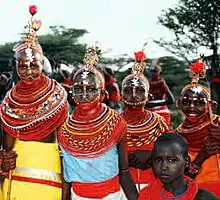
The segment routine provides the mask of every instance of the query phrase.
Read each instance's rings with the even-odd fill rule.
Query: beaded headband
[[[25,51],[27,54],[28,55],[32,55],[32,51],[34,50],[40,53],[41,54],[43,54],[42,49],[37,40],[37,36],[36,33],[40,28],[42,23],[41,20],[38,20],[34,19],[34,15],[37,13],[37,9],[38,9],[36,5],[33,5],[29,6],[29,12],[31,15],[31,17],[27,24],[24,28],[24,33],[23,31],[22,38],[20,44],[18,44],[14,50],[15,50],[15,54],[17,54],[25,50]]]
[[[99,79],[101,83],[101,87],[104,88],[105,86],[105,81],[104,77],[101,73],[101,72],[96,69],[95,67],[98,62],[100,58],[101,52],[100,48],[98,46],[92,47],[94,46],[90,47],[89,47],[86,52],[83,61],[84,61],[84,65],[79,69],[78,69],[74,75],[73,79],[75,79],[75,78],[79,73],[83,72],[83,78],[86,79],[88,75],[89,72],[91,72],[95,74]]]
[[[132,77],[137,79],[137,78],[143,80],[145,84],[146,82],[146,86],[149,90],[149,84],[147,79],[144,75],[144,70],[146,66],[146,61],[145,63],[146,57],[146,56],[144,52],[143,51],[139,51],[134,53],[135,57],[135,62],[133,67],[132,70],[131,74],[130,74],[124,78],[124,80],[122,82],[122,86],[124,85],[125,81],[126,81]]]
[[[211,99],[211,93],[209,88],[201,84],[199,84],[199,80],[202,78],[204,78],[206,73],[205,64],[203,61],[203,59],[202,57],[197,60],[197,61],[192,63],[189,68],[190,69],[190,73],[189,77],[191,78],[191,83],[186,85],[182,90],[181,93],[183,93],[187,90],[191,88],[194,91],[198,93],[199,92],[204,92],[207,96],[210,101]]]

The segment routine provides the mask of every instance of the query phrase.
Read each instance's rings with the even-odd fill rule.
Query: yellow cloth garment
[[[61,188],[57,187],[61,184],[61,175],[60,177],[61,169],[61,165],[60,156],[57,144],[45,143],[37,142],[21,141],[17,140],[15,144],[14,150],[18,155],[16,165],[16,169],[12,171],[11,192],[10,199],[13,200],[61,200]],[[6,177],[3,186],[3,200],[7,200],[8,180]]]

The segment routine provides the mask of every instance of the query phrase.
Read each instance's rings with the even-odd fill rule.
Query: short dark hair
[[[154,152],[156,146],[162,145],[160,144],[162,143],[171,144],[175,143],[179,144],[182,149],[182,153],[184,158],[188,156],[188,146],[187,142],[185,138],[179,134],[167,132],[168,133],[163,133],[162,135],[158,137],[154,145],[153,152]]]

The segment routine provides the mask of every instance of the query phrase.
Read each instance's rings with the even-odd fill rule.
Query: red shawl
[[[108,90],[109,96],[108,101],[115,102],[119,102],[121,99],[120,91],[118,86],[117,81],[114,77],[110,76],[111,77],[106,77],[106,81],[105,85],[107,92]]]
[[[97,117],[88,120],[88,117],[80,118],[82,117],[77,117],[77,108],[64,124],[58,133],[58,138],[59,142],[64,149],[75,157],[88,158],[98,157],[106,152],[120,141],[126,132],[126,124],[123,118],[119,116],[119,114],[113,110],[106,106],[104,106],[105,108],[103,112]]]
[[[168,91],[168,87],[164,79],[160,77],[156,79],[153,79],[149,80],[150,88],[149,93],[153,95],[154,96],[159,96],[161,100],[162,99],[163,99],[167,93]]]
[[[68,108],[65,91],[56,81],[42,75],[37,79],[33,81],[33,84],[29,85],[22,81],[18,82],[17,85],[8,92],[3,102],[2,101],[1,115],[2,125],[4,130],[13,137],[23,140],[40,140],[46,137],[63,124],[67,116],[68,112]]]

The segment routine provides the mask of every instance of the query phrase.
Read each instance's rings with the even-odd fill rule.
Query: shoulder
[[[152,112],[153,118],[155,118],[157,121],[157,125],[164,131],[162,132],[167,131],[169,130],[169,128],[167,124],[166,121],[163,117],[158,114],[154,112]]]
[[[195,200],[218,200],[218,198],[211,193],[203,189],[199,189],[197,194],[195,198]]]
[[[124,116],[123,113],[121,113],[112,109],[113,108],[108,108],[111,109],[112,112],[115,119],[116,123],[121,125],[125,127],[127,127],[127,123],[125,119],[124,120]]]

